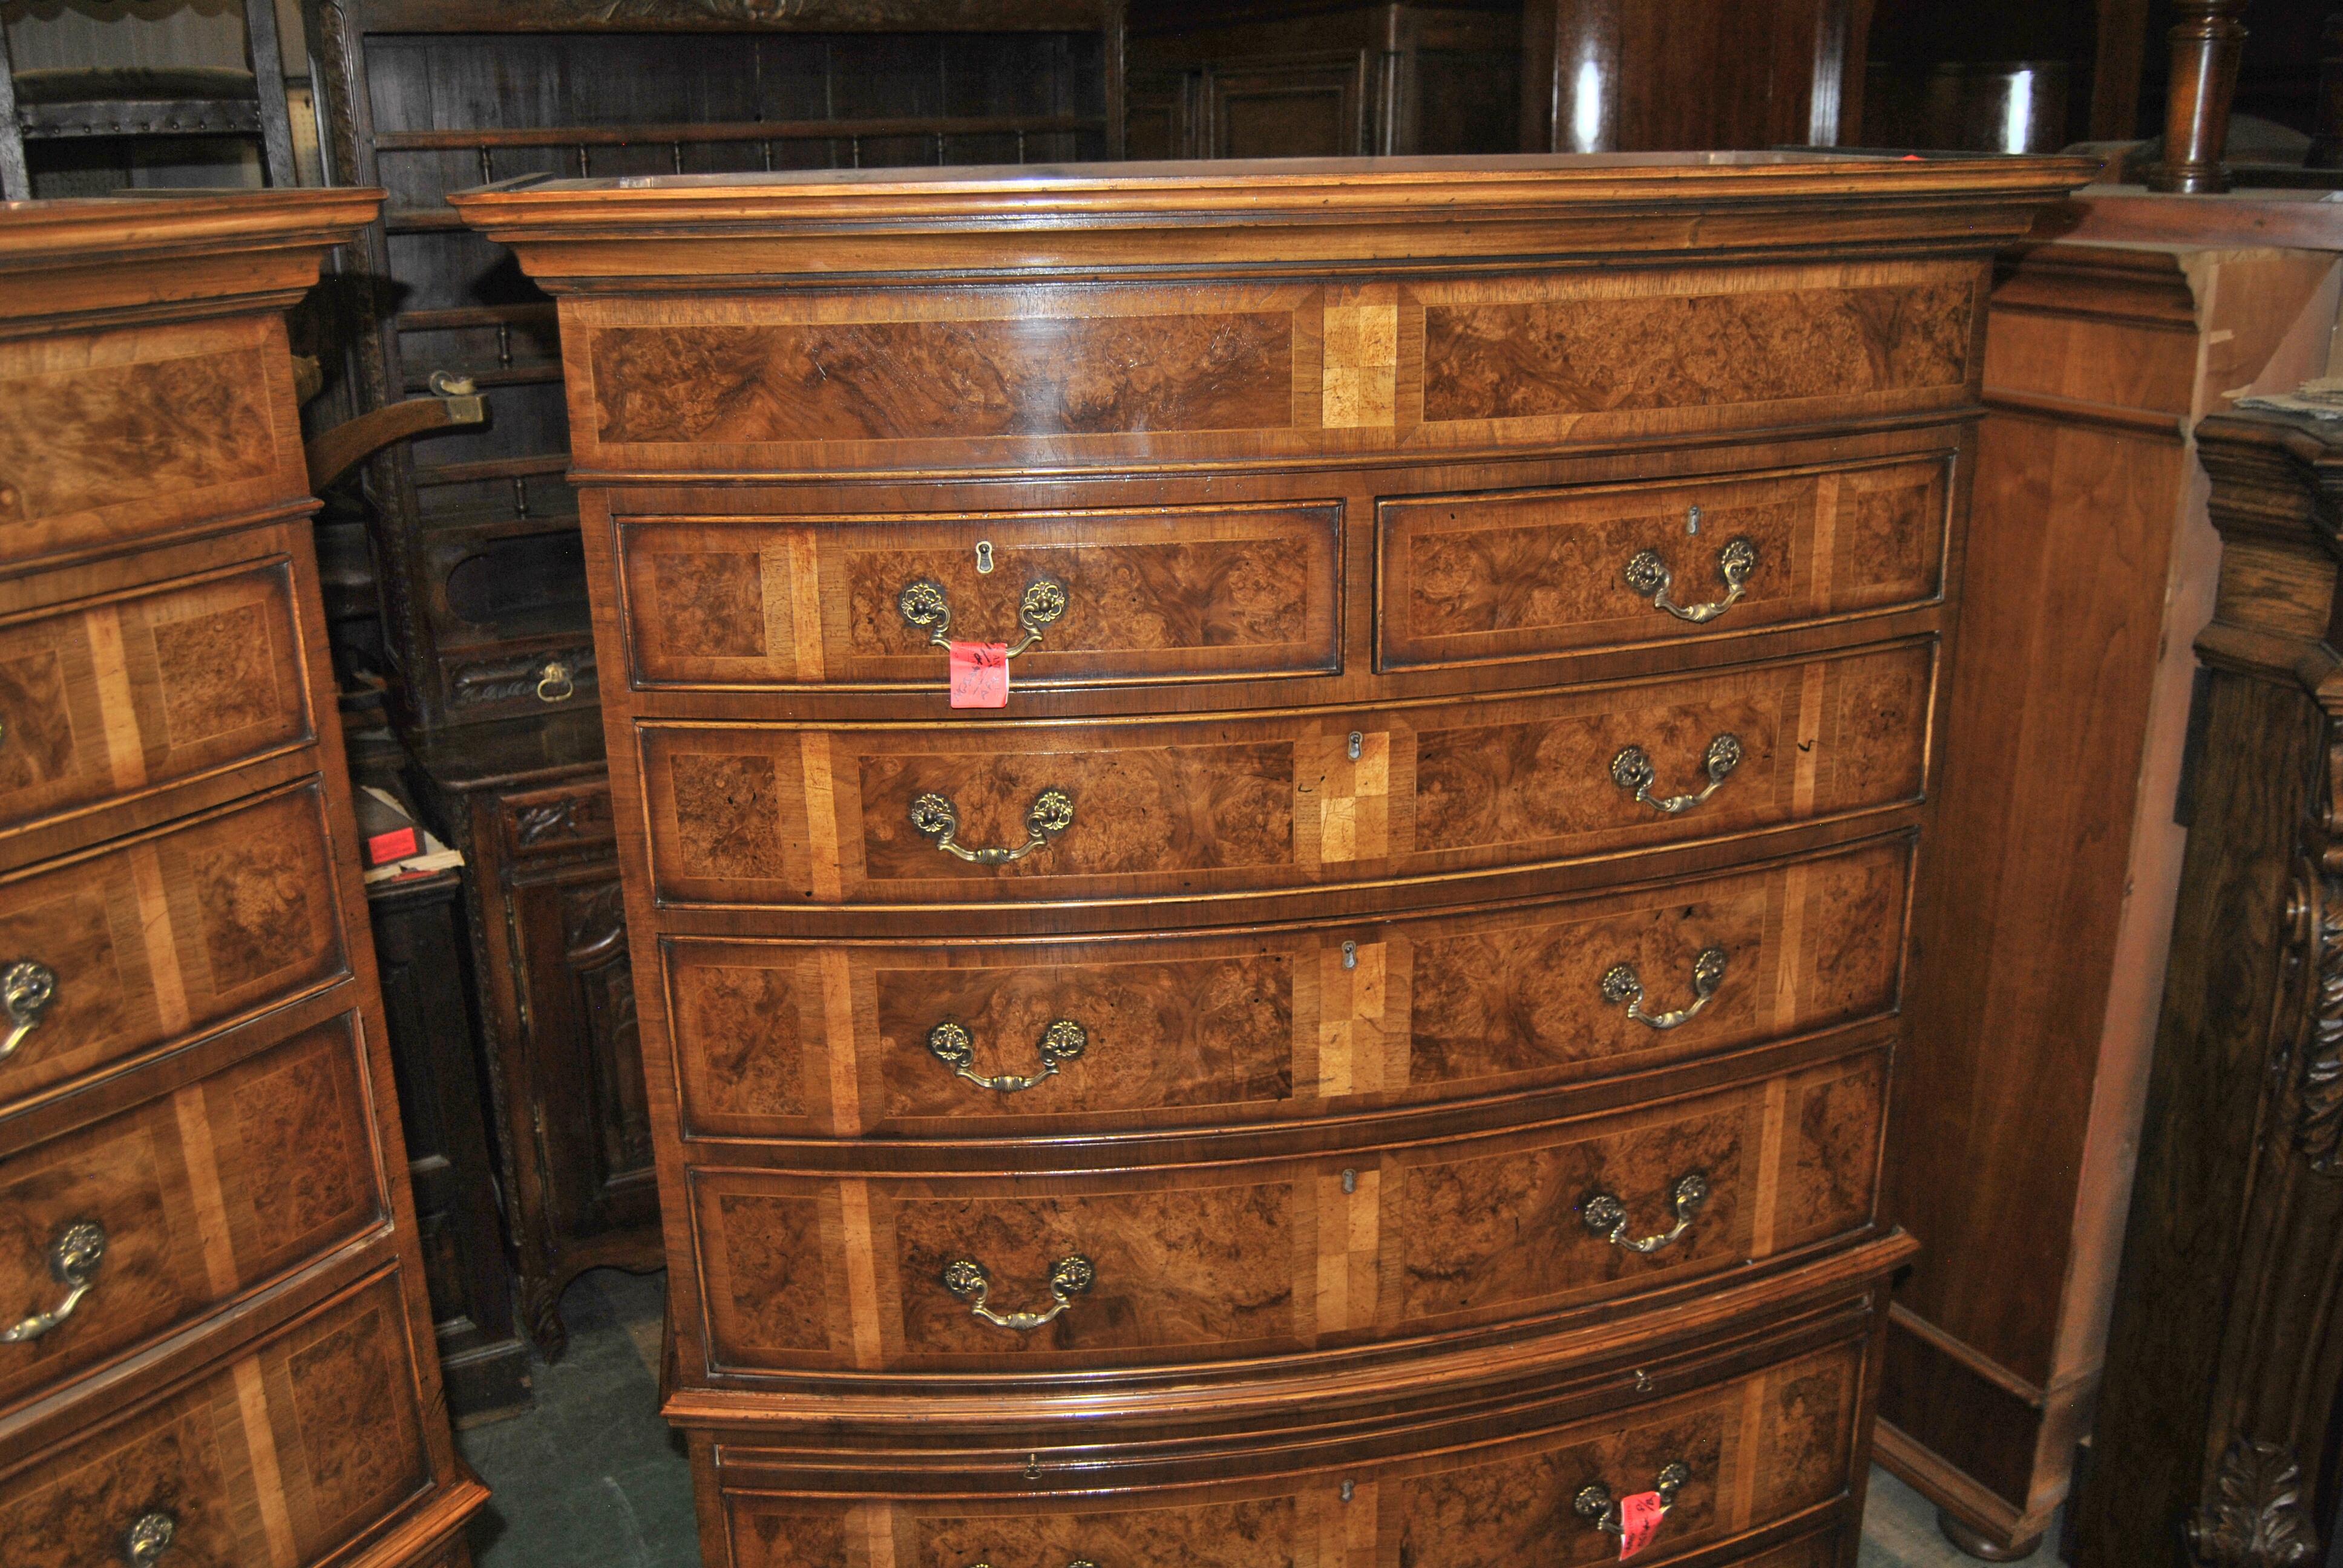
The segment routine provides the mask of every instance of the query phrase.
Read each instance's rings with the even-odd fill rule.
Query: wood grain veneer
[[[1884,1272],[1907,1253],[1874,1215],[1916,845],[1924,847],[1978,381],[1985,249],[2080,166],[1755,156],[1199,166],[530,184],[456,198],[558,298],[600,668],[612,790],[670,1272],[669,1410],[694,1453],[705,1556],[736,1567],[938,1568],[1063,1558],[1393,1567],[1615,1557],[1572,1501],[1586,1482],[1646,1489],[1674,1449],[1693,1470],[1653,1561],[1851,1565],[1876,1372]],[[1015,667],[1006,709],[948,709],[940,667],[892,604],[913,572],[946,585],[957,634],[999,638],[1046,561],[1081,607]],[[1661,549],[1689,600],[1736,529],[1758,548],[1751,594],[1708,623],[1680,623],[1624,580],[1637,550]],[[950,858],[910,818],[921,795],[948,797],[962,848],[1027,848],[1012,860]],[[1613,775],[1628,746],[1644,749],[1660,799],[1716,787],[1664,812]],[[1027,846],[1029,808],[1054,787],[1073,816]],[[927,1044],[947,1021],[969,1034],[966,1078]],[[1060,1019],[1085,1033],[1043,1073],[1036,1042]]]
[[[0,1058],[0,1552],[30,1568],[126,1561],[135,1523],[168,1533],[167,1561],[226,1568],[445,1568],[464,1559],[461,1528],[487,1494],[457,1461],[445,1418],[360,880],[281,311],[376,209],[375,193],[277,192],[0,206],[0,967],[7,970],[7,1038]]]

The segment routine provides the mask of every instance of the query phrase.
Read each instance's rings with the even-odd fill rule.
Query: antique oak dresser
[[[0,1556],[13,1568],[439,1568],[468,1562],[459,1534],[486,1493],[456,1460],[444,1412],[368,931],[309,527],[310,500],[281,310],[317,281],[321,258],[373,216],[379,193],[310,192],[0,205]]]
[[[558,298],[670,1273],[668,1415],[689,1436],[708,1562],[741,1568],[1507,1567],[1613,1559],[1810,1568],[1854,1563],[1885,1279],[1911,1245],[1874,1221],[1909,909],[1960,550],[1989,253],[2087,170],[2075,162],[1722,156],[1208,165],[539,182],[456,198]]]

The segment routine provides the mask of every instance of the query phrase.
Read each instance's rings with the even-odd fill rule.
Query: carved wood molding
[[[2222,1455],[2214,1484],[2215,1496],[2185,1528],[2192,1558],[2206,1568],[2293,1568],[2318,1561],[2317,1542],[2302,1509],[2300,1467],[2290,1446],[2234,1439]]]

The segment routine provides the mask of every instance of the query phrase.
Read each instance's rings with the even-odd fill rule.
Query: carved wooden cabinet
[[[1985,1553],[2022,1555],[2042,1538],[2064,1497],[2097,1386],[2186,833],[2174,814],[2196,660],[2190,642],[2211,614],[2219,553],[2188,431],[2240,388],[2290,390],[2326,367],[2343,266],[2333,253],[2256,246],[2245,234],[2169,238],[2203,203],[2139,196],[2167,225],[2119,246],[2079,240],[2025,246],[1998,265],[1988,334],[1962,645],[1952,663],[1938,833],[1944,859],[1916,911],[1909,1054],[1899,1078],[1895,1121],[1926,1134],[1900,1141],[1888,1167],[1885,1208],[1925,1249],[1897,1290],[1881,1411],[1880,1461],[1939,1503],[1953,1537]]]
[[[53,1568],[108,1563],[417,1568],[465,1562],[460,1529],[486,1495],[455,1458],[443,1407],[327,654],[283,308],[315,283],[321,257],[372,217],[379,195],[338,191],[0,206],[0,1539],[10,1564]]]
[[[418,745],[414,756],[427,798],[466,853],[474,898],[475,950],[484,969],[479,988],[498,1136],[506,1223],[512,1241],[522,1323],[543,1353],[557,1360],[567,1346],[558,1300],[568,1282],[588,1267],[652,1271],[664,1264],[626,930],[598,715],[583,710]]]
[[[2333,629],[2343,518],[2343,446],[2314,421],[2252,415],[2215,417],[2197,428],[2222,550],[2217,608],[2195,647],[2207,671],[2187,785],[2188,838],[2115,1319],[2098,1404],[2092,1465],[2072,1511],[2081,1568],[2187,1563],[2192,1568],[2284,1568],[2328,1562],[2339,1506],[2335,1417],[2343,1374],[2343,1341],[2335,1319],[2343,1200],[2343,753],[2338,750],[2343,686]]]
[[[1132,158],[1322,156],[1509,151],[1514,145],[1521,35],[1519,0],[1431,0],[1427,3],[1318,4],[1309,0],[1141,2],[1128,11],[1127,141]]]
[[[1655,1520],[1645,1561],[1852,1568],[1889,1274],[1911,1250],[1875,1215],[1907,926],[1960,555],[1990,249],[2087,169],[2077,162],[1750,156],[1636,163],[1544,158],[549,182],[456,198],[559,299],[649,1116],[670,1271],[667,1414],[689,1439],[707,1562],[756,1568],[1094,1563],[1468,1565],[1608,1560]],[[1004,707],[949,707],[947,665],[1009,662]]]

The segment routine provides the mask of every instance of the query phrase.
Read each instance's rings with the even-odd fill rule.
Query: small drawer
[[[1324,504],[1115,512],[996,513],[957,517],[621,520],[618,532],[623,610],[636,684],[646,687],[944,686],[949,658],[937,637],[1020,646],[1010,664],[1014,687],[1330,673],[1340,669],[1341,507]]]
[[[209,1078],[41,1142],[0,1152],[0,1333],[15,1329],[16,1342],[0,1345],[0,1408],[173,1329],[381,1221],[387,1211],[374,1165],[372,1129],[351,1018],[314,1028]]]
[[[828,730],[783,726],[645,724],[639,729],[657,892],[672,902],[830,905],[1195,898],[1518,868],[1742,833],[1917,800],[1923,782],[1936,645],[1924,639],[1787,663],[1619,686],[1302,715],[1242,715],[1218,720],[862,727]]]
[[[207,579],[173,584],[18,619],[0,628],[0,831],[232,766],[312,738],[288,567],[282,560]]]
[[[1491,911],[1310,929],[1095,941],[849,943],[669,939],[661,944],[687,1136],[725,1138],[1054,1136],[1063,1131],[1269,1121],[1449,1099],[1632,1072],[1894,1011],[1897,997],[1912,840],[1901,836],[1780,865]]]
[[[1135,1169],[836,1178],[730,1168],[690,1171],[689,1191],[713,1372],[837,1370],[1049,1372],[1122,1366],[1190,1365],[1430,1335],[1592,1305],[1710,1274],[1859,1230],[1870,1222],[1886,1080],[1885,1053],[1873,1052],[1702,1094],[1483,1136],[1310,1157]]]
[[[0,1107],[73,1079],[106,1069],[345,973],[347,966],[321,795],[313,782],[0,881],[0,1005],[5,1005]]]
[[[221,518],[304,503],[308,491],[284,326],[273,315],[264,318],[162,324],[100,333],[55,333],[0,343],[0,564],[15,565],[157,538]]]
[[[1380,508],[1378,658],[1382,668],[1495,661],[1813,623],[1835,616],[1927,604],[1941,597],[1949,493],[1947,456],[1936,455],[1885,465],[1722,477],[1679,483],[1386,500]]]
[[[1671,1468],[1670,1507],[1637,1563],[1673,1563],[1721,1541],[1785,1524],[1812,1532],[1736,1560],[1745,1568],[1838,1568],[1844,1525],[1825,1511],[1847,1491],[1864,1375],[1860,1344],[1839,1344],[1629,1410],[1503,1435],[1447,1429],[1413,1453],[1369,1438],[1349,1460],[1302,1470],[1287,1455],[1240,1455],[1228,1477],[1210,1483],[1120,1488],[1075,1497],[986,1493],[980,1481],[935,1485],[944,1495],[802,1496],[757,1483],[755,1448],[728,1444],[719,1480],[732,1568],[821,1568],[868,1562],[872,1568],[1059,1567],[1081,1561],[1121,1568],[1497,1568],[1617,1562],[1619,1540],[1603,1530],[1600,1500],[1654,1490]]]
[[[169,1541],[157,1568],[299,1568],[323,1560],[423,1493],[429,1484],[417,1376],[396,1274],[378,1277],[250,1347],[234,1361],[23,1460],[0,1475],[0,1540],[8,1543],[10,1568],[88,1568],[122,1563],[134,1528]]]

